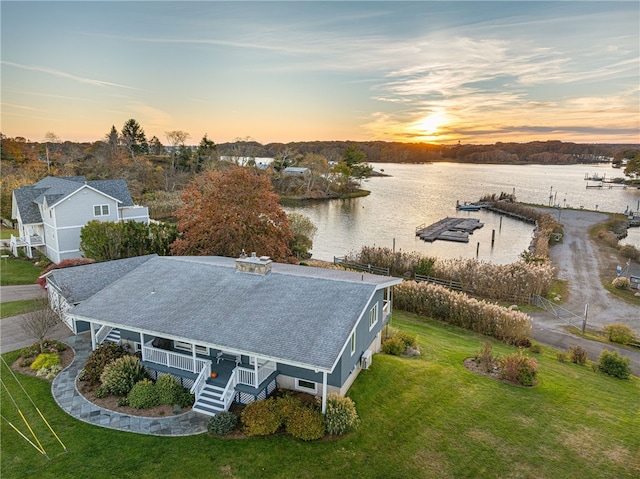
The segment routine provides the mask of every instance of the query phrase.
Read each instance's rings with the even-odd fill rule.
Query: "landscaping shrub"
[[[609,341],[621,344],[626,344],[634,342],[636,338],[635,332],[628,326],[624,324],[616,323],[617,324],[607,325],[604,329],[606,334]]]
[[[227,411],[223,411],[218,413],[209,420],[207,428],[209,433],[220,436],[224,436],[229,434],[233,432],[237,424],[238,419],[236,415],[231,412]]]
[[[625,277],[617,277],[612,280],[612,285],[614,288],[624,290],[629,289],[630,285],[630,281],[629,278]]]
[[[132,389],[135,384],[143,379],[147,378],[147,371],[136,356],[127,355],[117,359],[105,367],[100,379],[104,388],[111,394],[119,396],[126,396]]]
[[[530,358],[524,354],[522,350],[519,351],[503,358],[501,358],[500,363],[501,368],[500,377],[509,381],[512,382],[518,383],[524,386],[534,386],[537,378],[537,363],[534,358]]]
[[[275,410],[279,417],[281,424],[286,424],[289,419],[295,414],[297,410],[305,407],[301,400],[295,396],[289,395],[285,395],[275,399]]]
[[[603,350],[599,357],[597,365],[598,371],[620,379],[627,379],[631,376],[630,361],[630,357],[623,357],[616,351]]]
[[[543,348],[541,344],[537,343],[532,343],[529,348],[529,351],[532,353],[536,354],[540,354],[543,352]]]
[[[153,407],[160,404],[157,390],[154,383],[149,379],[145,378],[135,383],[128,394],[127,397],[128,404],[132,407],[138,409],[145,409]]]
[[[585,348],[578,346],[573,346],[569,348],[569,356],[572,362],[576,364],[582,365],[586,364],[588,358],[588,354]]]
[[[20,352],[20,361],[19,363],[21,367],[27,367],[31,365],[36,358],[41,352],[41,347],[40,342],[37,342],[32,345],[21,349]],[[59,353],[65,351],[67,347],[63,342],[51,339],[44,339],[43,348],[42,352],[49,353]]]
[[[528,343],[532,330],[531,320],[527,314],[475,299],[461,293],[451,291],[441,286],[422,282],[406,281],[396,286],[394,292],[394,306],[398,309],[426,316],[486,335],[491,336],[508,344],[519,345],[524,345]]]
[[[359,418],[354,403],[350,398],[341,396],[336,393],[331,393],[327,395],[325,417],[325,428],[327,433],[331,435],[341,435],[355,429],[359,423]]]
[[[156,388],[160,405],[161,404],[167,404],[169,405],[178,404],[184,388],[180,385],[172,375],[168,374],[161,374],[156,381]]]
[[[174,404],[180,406],[181,408],[188,407],[193,405],[195,401],[195,396],[190,393],[189,389],[181,388],[180,392],[176,398]]]
[[[111,343],[105,343],[100,345],[90,354],[80,375],[79,379],[91,383],[95,383],[99,382],[102,374],[106,366],[115,360],[126,355],[125,349],[121,346]]]
[[[43,369],[47,370],[54,366],[60,366],[60,356],[56,353],[43,353],[38,355],[36,359],[30,364],[30,369],[37,371]]]
[[[640,250],[634,246],[629,244],[627,244],[619,247],[618,251],[621,256],[632,259],[636,261],[640,261]]]
[[[406,347],[402,339],[396,336],[394,336],[385,340],[382,345],[382,353],[398,356],[402,355],[405,351]]]
[[[325,429],[323,416],[319,410],[308,407],[300,407],[295,409],[293,413],[287,420],[285,426],[286,432],[296,438],[307,441],[319,439],[324,436]]]
[[[484,371],[489,372],[493,369],[494,365],[494,358],[492,349],[492,345],[490,341],[485,341],[485,342],[482,348],[479,352],[476,357],[477,361],[483,366]]]
[[[564,363],[568,361],[568,357],[567,353],[563,352],[558,352],[556,357],[558,361]]]
[[[270,398],[265,400],[254,401],[246,406],[241,413],[241,421],[244,427],[245,433],[250,436],[261,435],[269,435],[275,433],[279,428],[281,424],[280,417],[276,410],[274,398]]]

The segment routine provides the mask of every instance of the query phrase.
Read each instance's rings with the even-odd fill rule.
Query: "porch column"
[[[256,355],[254,358],[254,378],[255,376],[254,383],[254,387],[257,388],[258,388],[259,384],[258,375],[258,358]]]
[[[326,400],[327,392],[326,394],[327,384],[327,375],[326,371],[323,371],[322,393],[322,414],[325,414],[326,410]]]
[[[191,344],[192,354],[193,372],[196,373],[198,373],[196,363],[196,355],[195,344],[193,343]]]
[[[140,341],[142,357],[142,361],[144,361],[146,358],[145,350],[144,335],[141,331],[139,334]]]
[[[92,351],[96,350],[97,347],[96,342],[96,336],[94,322],[90,322],[90,330],[92,347]]]

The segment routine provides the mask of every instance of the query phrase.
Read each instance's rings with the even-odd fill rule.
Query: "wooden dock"
[[[440,240],[460,242],[469,242],[469,234],[472,234],[474,230],[481,228],[484,225],[479,220],[470,218],[462,218],[448,217],[428,226],[422,225],[416,228],[416,236],[418,236],[423,240],[429,242]]]

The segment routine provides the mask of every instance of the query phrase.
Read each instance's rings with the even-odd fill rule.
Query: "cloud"
[[[121,84],[77,76],[69,73],[64,72],[46,67],[29,65],[24,65],[7,61],[1,61],[0,64],[29,71],[38,72],[67,79],[78,82],[103,87],[105,86],[110,87],[114,87],[133,90],[137,90],[138,89]]]

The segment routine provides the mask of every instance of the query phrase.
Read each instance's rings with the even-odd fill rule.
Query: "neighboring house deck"
[[[118,342],[139,355],[153,377],[169,372],[196,395],[195,410],[209,415],[228,409],[233,402],[244,404],[267,397],[278,387],[303,391],[321,396],[324,411],[328,391],[345,394],[361,369],[371,365],[371,354],[380,350],[382,329],[389,321],[391,310],[391,288],[402,281],[395,278],[336,270],[276,263],[267,258],[179,257],[160,257],[153,255],[53,270],[48,274],[47,281],[52,305],[63,313],[67,325],[76,333],[90,330],[94,348],[106,340]]]
[[[87,181],[83,176],[76,177],[47,177],[31,186],[23,186],[13,191],[12,202],[12,218],[17,220],[18,236],[11,236],[10,245],[12,253],[17,256],[21,250],[31,259],[35,250],[40,251],[56,264],[64,259],[81,257],[80,244],[80,231],[90,220],[111,221],[134,221],[149,222],[148,209],[134,204],[125,181],[116,180]]]

